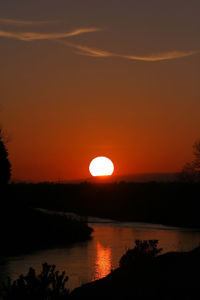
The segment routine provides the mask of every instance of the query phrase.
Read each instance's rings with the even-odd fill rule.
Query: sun
[[[89,170],[92,176],[108,176],[112,175],[112,174],[114,170],[114,165],[112,161],[108,158],[103,156],[99,156],[95,158],[91,161],[91,162],[89,166]]]

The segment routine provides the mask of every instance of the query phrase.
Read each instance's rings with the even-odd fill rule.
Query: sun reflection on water
[[[109,248],[107,248],[103,247],[100,242],[97,242],[97,251],[95,265],[95,272],[93,280],[96,280],[106,276],[107,275],[111,272],[111,257],[112,255],[110,246]]]

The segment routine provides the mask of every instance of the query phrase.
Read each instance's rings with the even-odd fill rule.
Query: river
[[[113,269],[117,268],[121,257],[125,253],[128,248],[133,248],[135,239],[145,240],[152,239],[160,240],[158,246],[163,248],[163,252],[176,251],[189,251],[200,245],[200,232],[189,229],[150,224],[142,223],[123,223],[106,220],[90,218],[88,223],[94,230],[92,237],[89,241],[75,243],[69,247],[48,249],[34,252],[30,254],[13,257],[10,257],[5,261],[0,264],[0,279],[3,280],[8,276],[15,280],[21,274],[26,274],[30,266],[36,269],[36,273],[41,270],[42,263],[46,262],[50,264],[55,264],[58,271],[65,271],[69,278],[66,286],[71,290],[85,283],[104,277]]]

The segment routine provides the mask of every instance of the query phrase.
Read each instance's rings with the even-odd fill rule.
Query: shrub
[[[12,282],[10,278],[8,278],[7,284],[3,283],[2,285],[1,292],[1,297],[5,300],[45,300],[64,299],[69,295],[69,291],[65,288],[65,284],[69,278],[65,276],[65,272],[60,273],[59,275],[59,271],[55,271],[55,265],[49,265],[45,262],[42,266],[42,272],[38,275],[36,275],[34,268],[30,268],[26,276],[20,275],[18,279]]]
[[[136,240],[135,242],[135,246],[133,249],[129,249],[121,258],[119,263],[120,265],[120,267],[130,267],[137,262],[141,263],[142,262],[149,260],[151,260],[157,256],[162,250],[162,248],[157,248],[158,240],[146,240],[142,241],[140,240]]]

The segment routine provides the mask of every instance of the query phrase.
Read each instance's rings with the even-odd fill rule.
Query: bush
[[[119,263],[120,265],[120,267],[130,267],[137,262],[137,263],[145,262],[149,261],[156,257],[162,250],[162,248],[157,248],[158,240],[146,240],[142,241],[140,240],[136,240],[135,242],[135,246],[133,249],[129,249],[121,258]]]
[[[45,262],[42,266],[42,272],[38,275],[36,275],[34,268],[30,268],[26,276],[20,275],[18,279],[12,282],[10,278],[8,278],[7,284],[3,283],[2,285],[1,292],[1,297],[5,300],[45,300],[64,299],[69,295],[69,291],[65,287],[66,281],[67,283],[68,278],[65,274],[65,272],[59,273],[59,271],[55,271],[55,265],[49,265]]]

